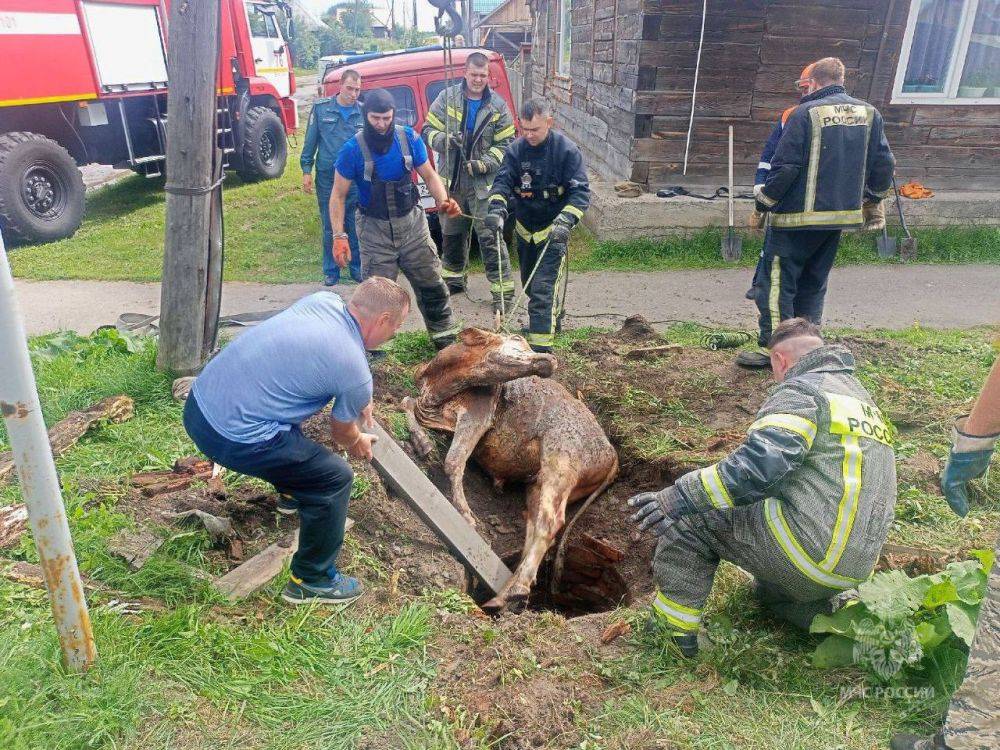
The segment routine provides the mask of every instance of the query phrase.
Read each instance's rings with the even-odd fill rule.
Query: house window
[[[558,75],[569,78],[570,74],[571,46],[572,39],[571,24],[571,0],[560,0],[557,4],[558,24],[555,42],[555,68]]]
[[[893,103],[959,104],[1000,104],[1000,0],[913,0],[902,46],[893,94]]]

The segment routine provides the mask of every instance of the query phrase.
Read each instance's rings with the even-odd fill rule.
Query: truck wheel
[[[0,135],[0,227],[15,238],[27,242],[48,242],[72,236],[81,224],[84,211],[85,188],[81,174],[75,162],[66,149],[47,137],[32,132],[11,132]]]
[[[241,146],[240,168],[236,171],[245,182],[253,182],[265,179],[273,179],[282,175],[287,158],[287,142],[283,123],[273,111],[265,107],[253,107],[247,111],[244,121],[244,137]]]

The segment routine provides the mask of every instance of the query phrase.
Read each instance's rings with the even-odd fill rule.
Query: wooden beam
[[[374,465],[389,487],[406,501],[414,511],[439,537],[462,563],[471,568],[493,593],[498,593],[511,576],[511,572],[491,548],[462,517],[449,501],[382,427],[377,425],[370,431],[379,437],[373,447]]]

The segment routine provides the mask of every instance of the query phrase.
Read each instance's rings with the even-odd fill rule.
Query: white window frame
[[[564,64],[562,55],[564,42],[564,35],[563,14],[566,13],[566,21],[565,30],[569,31],[569,44],[572,45],[572,22],[571,18],[572,8],[572,0],[559,0],[556,20],[558,27],[556,34],[555,75],[564,78],[570,78],[572,55],[570,45],[570,52]]]
[[[965,63],[980,0],[965,0],[953,50],[948,73],[943,92],[903,92],[902,88],[906,70],[909,64],[909,59],[919,11],[919,3],[911,2],[908,18],[896,71],[891,104],[915,104],[961,106],[990,105],[1000,104],[1000,97],[958,98],[958,90]]]

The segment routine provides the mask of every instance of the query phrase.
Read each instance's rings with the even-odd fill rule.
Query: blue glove
[[[941,476],[941,490],[947,501],[956,514],[964,517],[968,511],[967,485],[969,481],[983,477],[987,470],[995,450],[998,435],[982,436],[973,436],[963,432],[965,417],[959,417],[953,430],[953,445]]]
[[[676,487],[670,486],[658,492],[646,492],[638,494],[630,498],[627,503],[630,508],[637,509],[636,513],[631,516],[631,520],[638,525],[640,532],[649,529],[655,536],[661,536],[670,528],[677,519],[693,510],[690,504]]]

